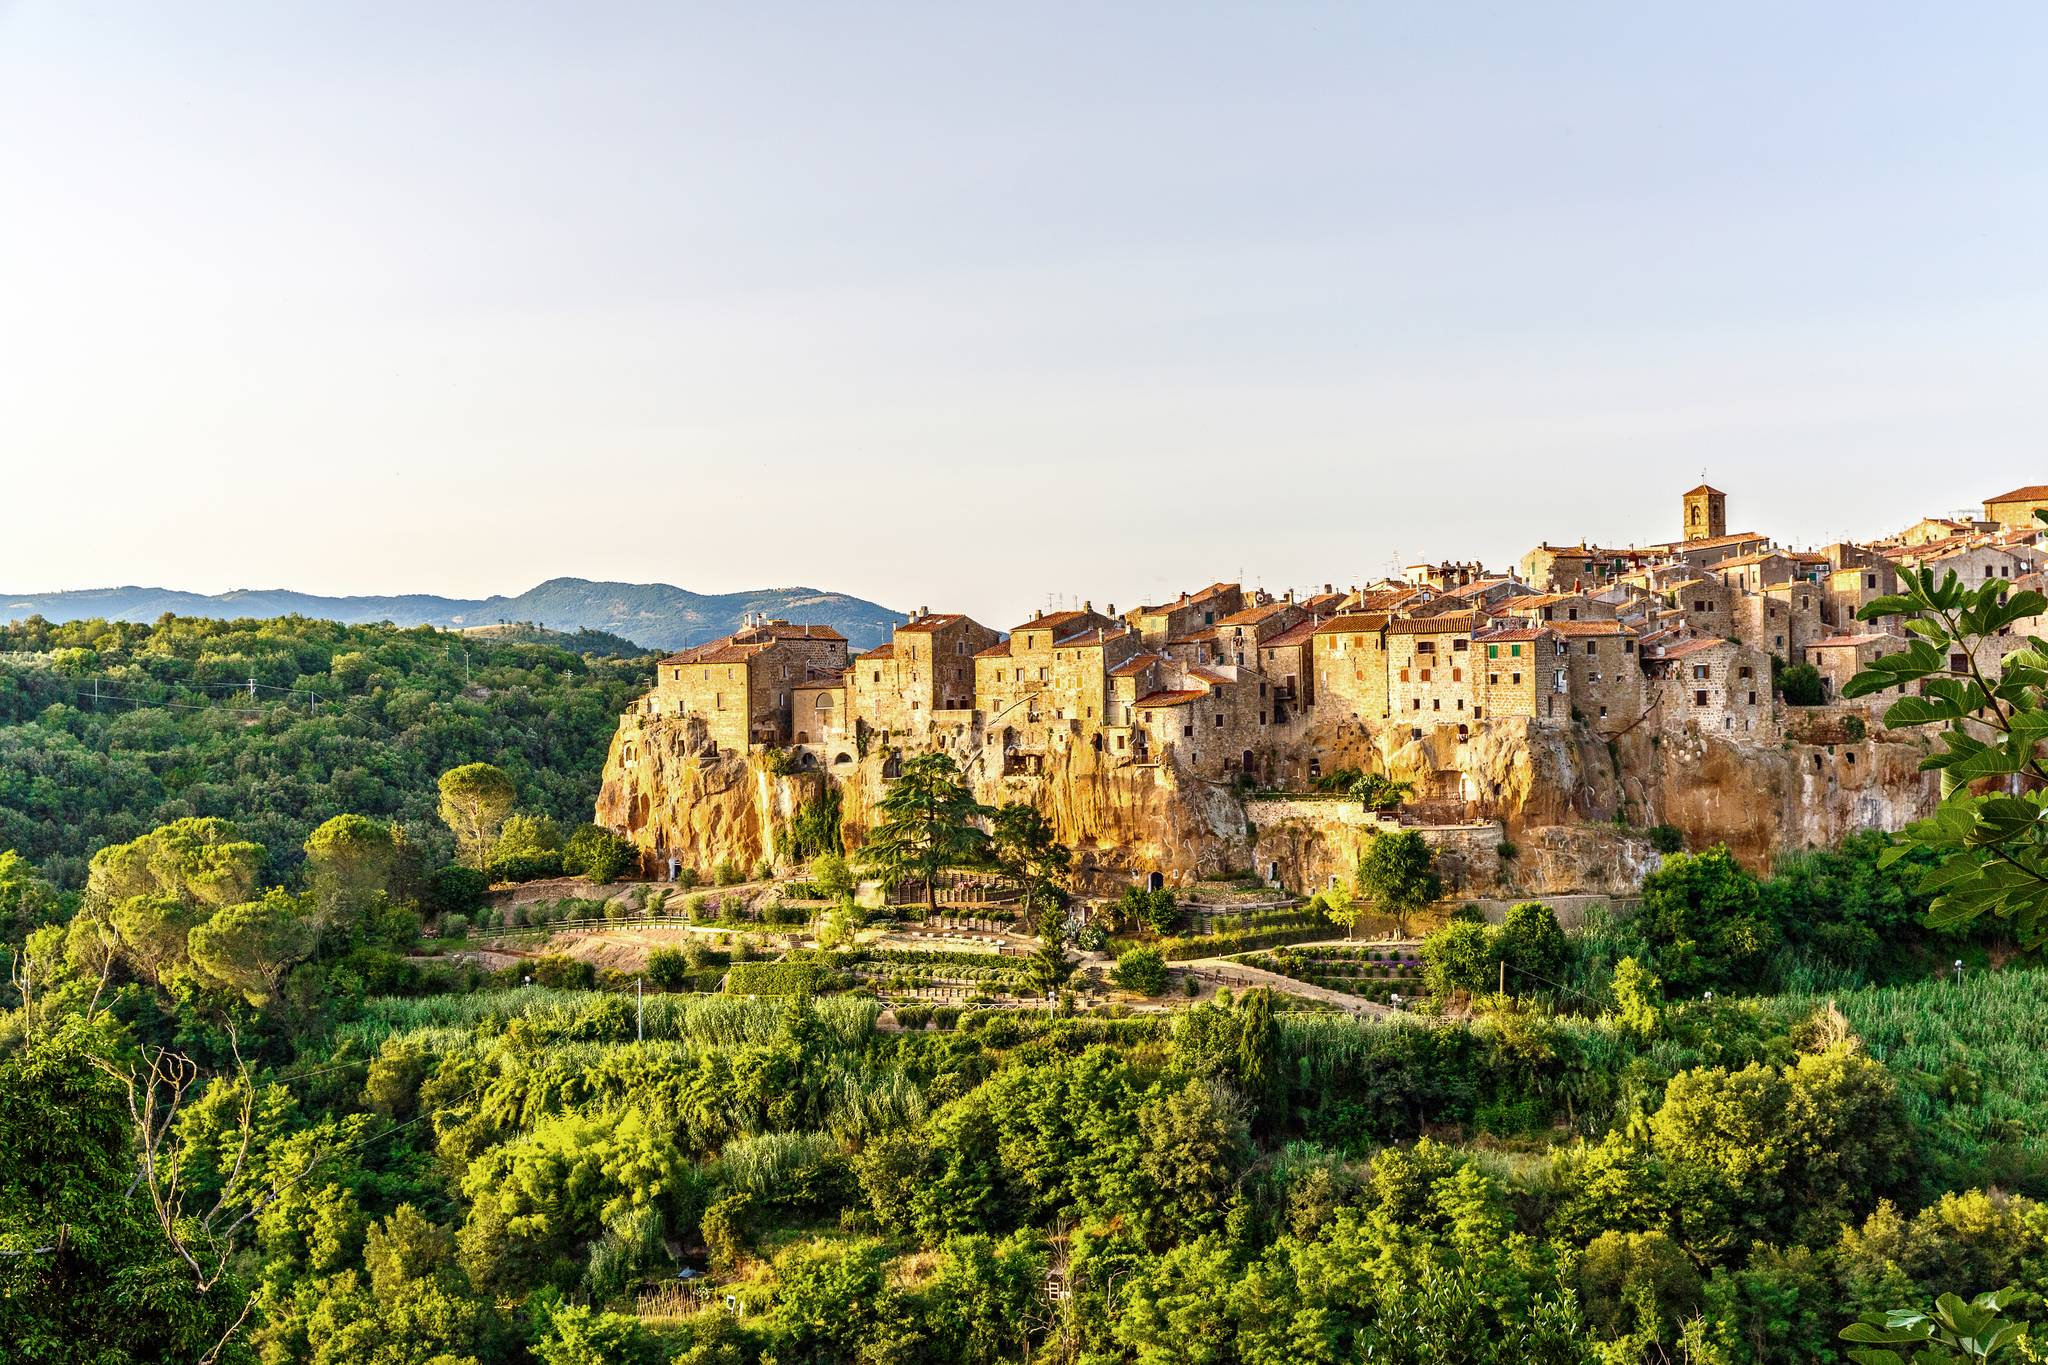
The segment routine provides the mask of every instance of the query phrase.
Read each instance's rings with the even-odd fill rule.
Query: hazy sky
[[[1878,529],[2047,479],[2044,253],[2048,253],[2048,7],[2037,4],[875,4],[0,2],[0,592],[118,584],[489,594],[560,574],[672,582],[703,591],[805,583],[1014,623],[1052,592],[1122,604],[1238,573],[1272,587],[1376,576],[1396,556],[1512,558],[1540,538],[1641,542],[1675,535],[1677,495],[1706,469],[1738,523],[1803,543]]]

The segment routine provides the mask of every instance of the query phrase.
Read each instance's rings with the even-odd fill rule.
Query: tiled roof
[[[827,625],[795,625],[785,622],[772,622],[745,628],[729,636],[663,658],[662,664],[696,664],[740,662],[777,642],[787,640],[815,640],[844,642],[845,637]]]
[[[1731,642],[1718,637],[1702,637],[1666,647],[1662,651],[1661,657],[1667,659],[1682,658],[1712,648],[1729,645]]]
[[[1208,695],[1204,690],[1166,690],[1152,693],[1145,697],[1137,700],[1133,705],[1141,709],[1180,705],[1203,698]]]
[[[1286,630],[1268,638],[1261,643],[1260,647],[1264,649],[1301,645],[1308,643],[1320,628],[1320,623],[1312,618],[1297,623]]]
[[[1682,495],[1688,497],[1705,494],[1726,496],[1722,491],[1704,483]]]
[[[902,624],[896,627],[897,632],[928,632],[938,630],[948,625],[968,619],[962,614],[956,613],[929,613],[915,621]]]
[[[1010,642],[1005,640],[998,642],[976,652],[973,658],[1010,657]]]
[[[1119,624],[1096,620],[1092,620],[1070,634],[1055,637],[1054,644],[1060,647],[1087,647],[1101,645],[1130,633],[1127,628]]]
[[[1619,621],[1603,620],[1583,620],[1579,621],[1563,621],[1547,623],[1551,629],[1562,635],[1577,637],[1590,637],[1623,635],[1631,633]]]
[[[1547,628],[1539,626],[1522,626],[1487,631],[1483,636],[1476,637],[1475,642],[1491,643],[1528,641],[1541,639],[1547,634],[1551,633]]]
[[[1352,612],[1329,618],[1313,628],[1313,634],[1346,633],[1375,633],[1387,627],[1390,619],[1385,613],[1367,612]]]
[[[1254,624],[1291,609],[1294,604],[1284,601],[1277,601],[1244,609],[1226,616],[1217,624],[1221,625],[1236,626]]]
[[[1774,558],[1791,558],[1778,551],[1762,551],[1747,554],[1720,561],[1714,567],[1717,571],[1759,564]]]
[[[1214,640],[1216,633],[1216,627],[1202,627],[1187,633],[1169,638],[1165,643],[1169,645],[1187,645],[1198,644]]]
[[[1575,600],[1584,598],[1588,595],[1581,591],[1561,591],[1517,597],[1504,604],[1509,610],[1516,611],[1560,604],[1568,600]]]
[[[890,660],[894,658],[893,641],[885,642],[870,650],[855,657],[857,662]]]
[[[1091,626],[1098,623],[1111,624],[1107,618],[1086,609],[1073,609],[1045,613],[1014,628],[1016,631],[1037,630],[1050,630],[1057,631],[1070,628],[1084,623]]]
[[[1728,545],[1751,541],[1765,542],[1769,538],[1754,532],[1744,532],[1717,537],[1667,543],[1667,547],[1674,553],[1686,551],[1717,548]]]
[[[1226,592],[1239,589],[1240,585],[1233,582],[1216,582],[1188,596],[1161,604],[1141,606],[1137,610],[1137,614],[1148,615],[1160,614],[1182,607],[1198,604]]]
[[[1985,499],[1986,506],[2000,503],[2020,501],[2048,501],[2048,485],[2030,485],[2017,488],[1998,496]]]
[[[1401,635],[1470,633],[1479,619],[1470,611],[1444,613],[1438,616],[1397,618],[1388,624],[1388,633]]]
[[[1145,669],[1164,662],[1161,656],[1147,652],[1135,655],[1108,670],[1110,676],[1121,677],[1142,673]]]
[[[1227,675],[1199,666],[1191,666],[1186,669],[1187,676],[1215,686],[1228,685],[1236,681]]]

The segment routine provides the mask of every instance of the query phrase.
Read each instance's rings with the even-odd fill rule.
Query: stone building
[[[657,683],[647,702],[654,713],[699,716],[705,721],[708,740],[722,750],[744,753],[754,746],[786,745],[792,741],[794,689],[812,682],[835,683],[847,663],[847,641],[831,627],[773,620],[754,623],[731,635],[664,658],[657,666]]]
[[[1157,605],[1141,606],[1127,615],[1127,623],[1146,644],[1155,646],[1216,625],[1222,618],[1242,609],[1247,605],[1241,586],[1235,583],[1217,582],[1192,594],[1183,592],[1177,600]]]
[[[2036,528],[2039,524],[2034,515],[2037,510],[2048,509],[2048,485],[2029,485],[1984,500],[1984,519],[2005,528]]]
[[[1214,626],[1213,641],[1218,661],[1241,666],[1257,666],[1259,645],[1264,639],[1281,634],[1305,617],[1306,613],[1290,600],[1279,600],[1248,607],[1224,617]]]
[[[935,725],[957,728],[970,723],[976,706],[976,655],[1002,640],[999,633],[958,613],[933,613],[921,607],[894,630],[890,641],[855,658],[847,672],[846,700],[855,726],[873,732],[885,742],[922,741]]]
[[[1567,670],[1566,686],[1572,717],[1591,726],[1596,734],[1607,737],[1633,726],[1645,710],[1643,676],[1636,635],[1617,621],[1556,622],[1549,627],[1561,642]]]
[[[1712,540],[1727,536],[1726,507],[1726,494],[1704,483],[1684,494],[1682,512],[1683,540],[1691,542]]]
[[[1308,715],[1316,702],[1314,643],[1322,622],[1314,617],[1299,621],[1281,633],[1267,637],[1259,645],[1259,669],[1272,683],[1276,723],[1285,724]]]
[[[1546,719],[1569,718],[1569,674],[1562,637],[1546,625],[1518,624],[1491,628],[1471,640],[1471,652],[1477,656],[1471,690],[1473,706],[1470,714],[1456,717],[1459,722],[1524,718]]]
[[[1471,691],[1469,676],[1471,638],[1481,618],[1475,612],[1463,611],[1424,617],[1399,617],[1388,623],[1386,641],[1387,691],[1391,717],[1398,724],[1418,727],[1436,724],[1453,724],[1470,719]]]
[[[1555,591],[1544,593],[1510,597],[1499,604],[1503,613],[1532,622],[1568,622],[1617,619],[1618,603],[1580,591]]]
[[[1776,732],[1775,699],[1772,691],[1768,656],[1753,648],[1725,638],[1698,637],[1663,646],[1646,664],[1646,693],[1662,729],[1675,733],[1693,728],[1708,733],[1768,737]]]
[[[1732,636],[1735,632],[1732,602],[1734,595],[1718,577],[1705,576],[1682,579],[1665,585],[1663,591],[1667,604],[1678,612],[1688,630],[1697,635]]]
[[[1908,642],[1901,636],[1880,630],[1832,636],[1810,643],[1804,651],[1804,659],[1820,673],[1826,698],[1832,702],[1841,700],[1843,686],[1876,659],[1906,648]],[[1864,698],[1872,710],[1881,711],[1898,698],[1894,690]]]

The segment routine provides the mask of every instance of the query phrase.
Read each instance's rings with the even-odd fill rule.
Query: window
[[[1511,673],[1511,683],[1518,686],[1522,680],[1522,676],[1520,672]]]
[[[1488,675],[1488,682],[1489,686],[1499,686],[1499,676],[1496,672]]]
[[[1608,713],[1608,707],[1603,705],[1598,708],[1598,713],[1601,718],[1607,717]]]
[[[1568,608],[1568,620],[1576,622],[1579,618],[1579,613],[1577,608]]]
[[[1463,651],[1467,650],[1469,646],[1469,641],[1463,638],[1453,639],[1452,646],[1454,652]]]
[[[1867,589],[1874,589],[1877,585],[1875,573],[1864,575],[1864,587]]]
[[[1589,656],[1595,656],[1597,652],[1596,642],[1588,640],[1585,645],[1584,650],[1585,654]]]
[[[1420,670],[1420,681],[1426,683],[1432,681],[1432,670],[1428,668],[1424,668]]]
[[[1752,677],[1752,668],[1748,666],[1743,666],[1738,668],[1737,674],[1738,678],[1744,679],[1748,679]]]
[[[1259,724],[1263,726],[1268,724],[1268,713],[1263,710],[1259,712]]]
[[[1747,693],[1747,703],[1752,706],[1756,705],[1757,701],[1757,693],[1753,690]]]
[[[1440,711],[1441,707],[1440,699],[1432,699],[1431,708],[1434,711]]]
[[[1411,709],[1420,711],[1421,707],[1421,698],[1413,698]]]
[[[1522,648],[1520,644],[1510,644],[1510,657],[1520,657],[1522,652]]]
[[[1221,729],[1225,723],[1225,716],[1219,711],[1214,717],[1214,726]]]
[[[1692,675],[1694,679],[1704,681],[1710,677],[1709,666],[1704,664],[1695,664],[1692,669]]]
[[[1184,738],[1192,738],[1194,734],[1194,726],[1191,721],[1183,725],[1183,734]]]
[[[1703,707],[1708,704],[1708,693],[1704,690],[1696,690],[1694,693],[1694,702],[1695,706]]]
[[[1496,644],[1489,644],[1487,648],[1488,658],[1499,658],[1499,646]]]

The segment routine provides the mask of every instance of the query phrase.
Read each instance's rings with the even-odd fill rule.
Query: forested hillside
[[[435,780],[446,769],[471,761],[495,762],[519,782],[525,807],[572,826],[589,819],[616,716],[652,679],[652,660],[587,657],[557,646],[380,625],[352,626],[300,618],[228,621],[167,617],[149,625],[88,621],[56,625],[35,621],[0,627],[0,846],[32,859],[60,884],[79,885],[91,852],[183,816],[225,816],[280,860],[276,871],[288,873],[307,834],[328,817],[347,812],[390,818],[445,860],[453,845],[435,814]]]

